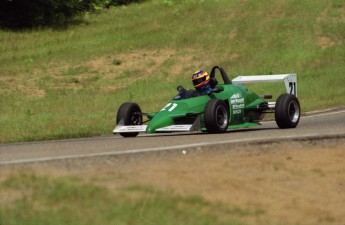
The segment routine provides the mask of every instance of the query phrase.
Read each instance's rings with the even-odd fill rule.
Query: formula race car
[[[199,131],[213,133],[225,133],[228,129],[245,128],[261,125],[260,123],[266,113],[274,113],[276,122],[279,128],[294,128],[299,124],[301,110],[299,101],[297,97],[297,74],[291,74],[269,75],[239,76],[231,81],[221,66],[214,66],[210,73],[210,83],[212,88],[211,92],[205,95],[194,97],[189,93],[194,90],[187,90],[180,86],[178,88],[178,94],[179,98],[176,97],[163,107],[160,111],[156,112],[143,113],[140,107],[137,103],[129,102],[124,103],[119,107],[116,120],[117,125],[112,132],[117,133],[124,137],[136,137],[140,132],[153,133],[161,132],[192,131]],[[245,87],[244,84],[248,83],[263,82],[276,82],[279,81],[284,81],[287,93],[282,94],[277,98],[276,102],[270,102],[267,100],[272,98],[272,95],[260,96]],[[219,84],[215,76],[217,69],[223,82]],[[147,117],[147,121],[143,121],[143,116]]]

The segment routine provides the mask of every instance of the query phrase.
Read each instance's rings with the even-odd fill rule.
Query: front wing
[[[173,125],[165,127],[160,128],[155,131],[159,132],[188,132],[195,131],[195,128],[193,128],[193,124],[185,124],[183,125]],[[141,132],[145,132],[147,127],[147,125],[138,125],[132,126],[118,125],[113,129],[113,133],[126,133]]]
[[[199,117],[192,123],[194,124],[176,124],[164,127],[159,128],[154,131],[158,132],[187,132],[200,131],[201,127],[200,123],[200,119]],[[142,132],[146,132],[147,126],[149,125],[124,125],[123,120],[122,119],[117,126],[113,129],[113,134],[118,133],[127,133]]]

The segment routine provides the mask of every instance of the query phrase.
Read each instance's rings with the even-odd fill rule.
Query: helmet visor
[[[196,87],[200,85],[201,84],[206,81],[206,76],[201,77],[196,79],[193,79],[193,85]]]

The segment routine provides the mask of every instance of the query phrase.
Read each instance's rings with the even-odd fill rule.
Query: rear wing
[[[286,74],[268,75],[259,75],[243,76],[239,76],[232,80],[232,83],[242,85],[248,83],[272,82],[279,82],[283,81],[285,84],[286,89],[287,93],[295,95],[297,98],[297,76],[294,72],[290,74]]]

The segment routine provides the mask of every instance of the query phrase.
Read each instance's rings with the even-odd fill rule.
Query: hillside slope
[[[0,97],[1,107],[0,142],[60,138],[109,134],[114,124],[114,113],[123,101],[136,101],[147,111],[160,109],[175,93],[175,87],[180,84],[191,88],[190,76],[197,69],[209,70],[213,65],[222,65],[231,77],[241,74],[269,74],[294,72],[298,74],[299,95],[303,112],[345,104],[344,92],[345,50],[344,42],[345,32],[345,4],[342,0],[324,1],[254,1],[223,0],[203,1],[197,0],[181,1],[163,1],[153,0],[140,4],[134,4],[127,7],[112,8],[98,15],[89,15],[85,23],[62,30],[47,29],[32,31],[14,32],[0,31]],[[259,92],[279,93],[281,89],[275,86],[252,86]]]

